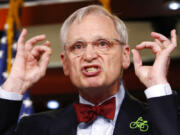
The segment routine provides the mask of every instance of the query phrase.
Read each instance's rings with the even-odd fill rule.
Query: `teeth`
[[[89,67],[91,68],[86,68],[86,71],[89,72],[94,72],[98,69],[94,67]]]

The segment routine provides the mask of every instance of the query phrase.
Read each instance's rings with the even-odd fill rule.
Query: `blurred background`
[[[59,32],[62,24],[65,19],[73,12],[77,9],[91,4],[101,4],[101,2],[97,0],[25,0],[24,5],[19,12],[21,12],[20,15],[21,28],[25,27],[28,31],[27,39],[33,36],[40,34],[46,34],[47,38],[51,43],[51,45],[53,52],[50,63],[48,66],[47,75],[32,87],[30,89],[30,94],[32,101],[28,103],[34,105],[35,112],[38,112],[60,107],[63,107],[71,103],[78,97],[77,90],[71,83],[68,78],[64,76],[60,60],[60,53],[62,49],[60,43],[59,36]],[[112,12],[124,21],[127,26],[129,34],[129,45],[133,48],[138,44],[143,41],[153,40],[152,39],[149,34],[153,31],[161,33],[169,37],[170,30],[175,28],[177,30],[178,38],[180,40],[180,34],[179,36],[180,28],[180,5],[178,0],[112,0],[108,2]],[[141,100],[145,101],[144,93],[145,87],[141,84],[137,78],[134,73],[133,64],[131,64],[128,70],[124,71],[124,80],[125,86],[129,92]],[[178,48],[172,53],[168,78],[172,88],[178,92],[180,89],[180,48],[178,42]],[[5,26],[6,21],[8,14],[9,4],[9,0],[0,0],[0,27],[1,43]],[[147,50],[141,52],[142,58],[145,64],[149,65],[153,64],[154,56],[151,51]]]

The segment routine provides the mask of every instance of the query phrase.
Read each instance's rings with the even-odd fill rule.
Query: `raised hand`
[[[32,38],[25,42],[25,38],[27,34],[27,30],[25,29],[24,28],[21,34],[17,43],[17,52],[16,57],[9,76],[5,83],[2,85],[3,89],[20,94],[24,94],[27,89],[45,75],[48,63],[49,63],[51,52],[52,54],[52,51],[50,47],[50,43],[51,42],[47,41],[40,45],[36,46],[33,46],[37,43],[46,39],[45,35],[39,35]]]
[[[154,32],[151,33],[151,36],[155,39],[154,42],[143,42],[135,47],[137,48],[132,50],[134,66],[136,75],[137,75],[140,80],[146,87],[150,87],[154,85],[168,83],[167,78],[167,74],[170,61],[170,55],[176,47],[177,45],[176,32],[177,31],[173,30],[171,32],[171,39],[169,40],[168,38],[161,34]],[[155,55],[155,60],[153,65],[151,66],[143,66],[142,64],[142,60],[138,51],[140,50],[147,49],[145,48],[153,50],[152,51]]]

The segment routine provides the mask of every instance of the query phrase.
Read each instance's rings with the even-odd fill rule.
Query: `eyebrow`
[[[126,44],[118,39],[114,39],[116,38],[112,39],[116,41],[121,45],[125,45]]]

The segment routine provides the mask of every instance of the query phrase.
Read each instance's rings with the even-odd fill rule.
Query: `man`
[[[16,121],[19,109],[21,97],[29,87],[39,80],[45,73],[51,52],[49,40],[39,46],[32,46],[36,43],[45,39],[45,35],[40,35],[32,38],[26,42],[24,42],[27,32],[26,30],[23,30],[18,41],[17,55],[10,75],[7,80],[3,85],[1,89],[1,96],[0,105],[3,109],[0,113],[0,130],[1,134],[9,134],[24,135],[84,135],[115,135],[119,134],[126,135],[139,135],[143,134],[150,135],[179,135],[179,118],[177,110],[176,97],[173,93],[167,80],[167,73],[171,52],[177,47],[176,34],[175,29],[171,31],[171,40],[158,33],[152,32],[151,36],[155,39],[153,43],[149,41],[140,43],[136,48],[132,50],[134,66],[136,74],[141,81],[147,88],[145,91],[147,98],[147,106],[130,97],[124,89],[121,79],[122,70],[127,69],[130,63],[130,49],[127,40],[128,36],[124,23],[116,17],[112,15],[100,6],[94,5],[82,8],[73,13],[64,23],[61,30],[61,38],[64,52],[60,54],[65,75],[70,77],[71,81],[79,89],[79,102],[83,104],[75,103],[62,110],[57,110],[53,112],[49,112],[38,114],[23,118],[15,131],[13,125]],[[138,50],[151,49],[156,56],[155,63],[151,66],[143,66]],[[13,130],[8,130],[10,128]]]

